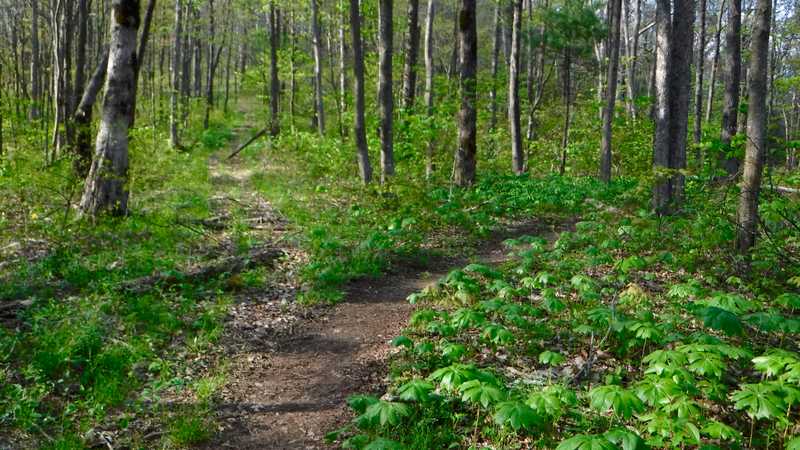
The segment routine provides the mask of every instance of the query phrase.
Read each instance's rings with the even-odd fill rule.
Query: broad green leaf
[[[618,450],[617,446],[603,435],[593,435],[579,434],[563,441],[556,447],[556,450]]]
[[[424,402],[430,399],[429,394],[434,390],[434,386],[431,383],[421,379],[414,379],[404,384],[398,388],[398,392],[400,400],[409,401]]]
[[[516,400],[512,400],[499,403],[495,409],[494,419],[497,424],[510,427],[517,431],[524,428],[530,430],[539,426],[542,422],[542,418],[531,408],[523,402]]]

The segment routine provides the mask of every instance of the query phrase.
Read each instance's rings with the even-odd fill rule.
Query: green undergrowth
[[[231,298],[225,279],[178,283],[168,289],[160,287],[134,294],[120,285],[154,273],[179,273],[183,268],[218,256],[208,248],[219,243],[198,222],[215,214],[210,199],[217,191],[208,173],[208,158],[231,139],[232,116],[226,117],[215,115],[209,130],[191,129],[195,141],[186,140],[186,151],[169,150],[166,135],[143,122],[134,130],[131,151],[131,215],[123,219],[102,219],[95,223],[77,220],[69,204],[77,199],[82,186],[71,178],[71,162],[67,156],[46,168],[33,154],[9,154],[0,173],[1,247],[21,252],[0,269],[0,306],[25,300],[18,313],[5,317],[0,332],[0,447],[71,449],[106,446],[105,435],[116,448],[179,448],[207,438],[212,428],[210,409],[213,392],[220,383],[215,376],[186,372],[190,364],[216,347]]]
[[[453,189],[442,173],[427,182],[415,171],[424,166],[422,161],[399,154],[398,175],[382,185],[374,183],[364,188],[355,173],[351,146],[336,139],[322,139],[312,133],[286,131],[278,140],[266,142],[246,155],[247,165],[265,167],[253,176],[252,182],[299,230],[301,243],[311,256],[302,274],[306,286],[304,297],[306,301],[337,301],[341,296],[341,289],[346,281],[365,276],[378,276],[397,262],[410,261],[423,265],[433,257],[467,253],[494,231],[503,228],[505,223],[515,219],[536,220],[542,223],[559,222],[579,214],[587,197],[611,197],[634,185],[629,181],[619,181],[608,187],[591,178],[572,178],[553,175],[542,177],[499,175],[492,171],[483,172],[476,186],[469,190]],[[354,176],[341,177],[343,172]]]
[[[733,255],[731,244],[735,228],[724,211],[731,211],[731,200],[722,193],[699,191],[691,179],[687,210],[673,218],[659,218],[641,208],[590,200],[574,230],[562,232],[553,243],[534,235],[505,241],[513,259],[500,267],[471,264],[451,272],[436,284],[408,297],[417,307],[404,334],[395,338],[390,387],[381,398],[369,393],[348,399],[356,417],[350,425],[327,436],[351,449],[430,448],[552,448],[563,450],[673,448],[734,449],[800,449],[800,265],[790,264],[798,249],[798,232],[784,225],[791,203],[783,198],[766,196],[764,227],[780,244],[761,241],[748,278],[741,275],[742,261]]]

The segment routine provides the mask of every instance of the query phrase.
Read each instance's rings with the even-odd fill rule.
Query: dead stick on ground
[[[269,131],[269,126],[260,131],[251,138],[246,142],[239,147],[227,157],[231,159],[255,141],[264,135]]]

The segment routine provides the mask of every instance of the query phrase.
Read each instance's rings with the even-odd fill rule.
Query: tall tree
[[[660,214],[667,214],[671,196],[671,192],[669,178],[662,171],[670,169],[670,133],[669,72],[672,47],[671,39],[672,35],[671,8],[670,0],[656,0],[656,13],[655,24],[656,28],[655,83],[654,122],[655,122],[653,163],[657,178],[654,186],[653,201],[655,210]]]
[[[758,224],[758,205],[767,141],[767,109],[768,63],[772,0],[757,0],[755,9],[750,51],[751,56],[748,85],[748,107],[746,151],[737,218],[738,228],[736,247],[740,252],[745,253],[755,244]]]
[[[711,69],[709,80],[708,94],[706,100],[705,122],[710,122],[715,91],[716,83],[716,79],[719,63],[721,40],[722,20],[724,16],[723,12],[725,4],[725,0],[720,0],[720,7],[718,12],[714,38],[714,50],[712,58]]]
[[[392,88],[393,80],[392,65],[393,43],[393,0],[380,0],[379,25],[379,62],[378,95],[380,122],[381,156],[381,182],[385,182],[395,171],[393,149],[393,111],[394,105]]]
[[[741,0],[729,0],[728,19],[725,41],[726,45],[724,62],[723,66],[727,69],[725,73],[725,85],[722,116],[722,122],[720,139],[724,149],[727,150],[730,146],[732,138],[736,135],[740,95],[741,71]],[[730,176],[737,173],[739,168],[738,160],[734,157],[722,157],[722,166]]]
[[[700,0],[699,5],[699,19],[700,32],[697,38],[698,40],[697,57],[695,65],[695,72],[696,76],[695,81],[694,124],[694,144],[696,145],[700,143],[702,136],[702,117],[703,95],[704,70],[705,62],[706,30],[706,0]],[[699,161],[700,156],[699,147],[696,151],[696,160]]]
[[[494,4],[493,23],[494,34],[493,35],[493,42],[491,66],[492,75],[492,79],[490,91],[490,106],[491,112],[489,129],[492,130],[495,128],[497,121],[497,77],[499,69],[499,57],[501,41],[502,31],[500,19],[500,10],[501,8],[499,0],[495,0]]]
[[[278,22],[274,0],[269,3],[270,40],[270,128],[272,136],[276,136],[280,133],[279,105],[280,85],[278,71],[278,47],[279,43]]]
[[[350,20],[351,38],[353,50],[354,90],[355,104],[355,109],[354,132],[357,148],[357,155],[360,174],[362,179],[365,184],[370,182],[372,178],[372,169],[370,163],[366,135],[365,112],[364,85],[364,63],[361,34],[360,0],[350,0]]]
[[[511,47],[509,70],[508,105],[508,110],[509,130],[511,137],[512,163],[512,169],[515,174],[521,174],[524,170],[524,155],[522,147],[521,127],[520,122],[519,87],[520,59],[521,23],[521,19],[522,9],[521,0],[512,0],[513,13]]]
[[[612,127],[615,105],[619,62],[620,42],[621,4],[623,0],[611,0],[611,15],[609,18],[610,25],[608,38],[609,56],[609,61],[607,72],[606,103],[603,110],[603,129],[601,139],[600,174],[600,178],[604,181],[609,182],[611,178],[612,158]]]
[[[339,53],[339,109],[343,114],[347,108],[347,98],[346,91],[347,87],[346,68],[346,58],[347,54],[345,36],[345,14],[344,0],[339,0],[339,15],[338,13],[339,21],[338,33]],[[347,133],[343,121],[340,121],[340,135],[344,138]]]
[[[39,29],[39,0],[31,0],[31,9],[32,13],[31,22],[31,54],[30,65],[31,87],[31,104],[29,113],[30,119],[38,119],[40,116],[40,112],[42,92],[41,85],[41,75]]]
[[[426,70],[425,87],[425,96],[426,112],[429,118],[433,116],[433,78],[434,74],[433,55],[433,27],[435,15],[435,0],[428,0],[427,11],[425,35],[425,66]],[[428,141],[427,150],[426,179],[430,179],[433,173],[433,140]]]
[[[182,0],[175,0],[174,13],[174,23],[173,52],[171,66],[171,77],[170,110],[170,146],[177,149],[180,145],[178,129],[179,114],[178,109],[178,99],[180,92],[180,80],[181,66],[183,62],[182,56],[183,42],[182,44],[183,24],[183,7]]]
[[[458,186],[465,187],[473,184],[476,176],[476,158],[477,154],[476,129],[477,116],[476,112],[477,90],[476,80],[477,64],[477,37],[476,14],[476,0],[460,0],[460,7],[458,20],[461,105],[458,117],[459,132],[458,147],[455,155],[454,168],[454,183]]]
[[[314,98],[315,110],[314,123],[317,128],[320,135],[324,135],[325,131],[325,119],[322,80],[322,64],[318,2],[320,0],[311,0],[311,4],[312,14],[311,18],[312,32],[312,40],[314,63]]]
[[[80,205],[81,213],[93,217],[107,212],[113,215],[126,215],[129,193],[127,184],[128,178],[128,129],[133,117],[132,111],[136,60],[137,31],[140,24],[140,0],[113,0],[111,22],[111,41],[102,118],[97,135],[95,154]]]
[[[413,107],[416,93],[416,87],[417,69],[419,49],[420,31],[418,23],[419,9],[419,0],[408,0],[407,22],[408,30],[408,34],[405,43],[405,58],[403,78],[403,106],[408,109]]]

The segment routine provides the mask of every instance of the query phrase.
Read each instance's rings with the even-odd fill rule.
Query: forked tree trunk
[[[128,128],[133,116],[132,110],[134,90],[133,84],[135,77],[137,31],[140,24],[140,7],[139,0],[115,0],[112,6],[112,21],[110,49],[103,112],[96,140],[96,151],[90,172],[87,178],[80,206],[82,214],[93,217],[106,212],[118,216],[127,214],[128,198]]]
[[[515,174],[522,174],[524,169],[524,154],[522,148],[522,143],[520,119],[519,90],[520,57],[521,23],[521,0],[513,0],[513,9],[512,30],[511,49],[509,65],[508,110],[509,130],[511,139],[512,161],[512,169]]]
[[[409,109],[413,107],[416,94],[416,85],[419,48],[420,32],[418,23],[419,9],[419,0],[408,0],[408,10],[407,14],[408,28],[408,36],[406,40],[405,57],[403,80],[403,107]]]
[[[720,139],[724,149],[729,148],[732,138],[737,134],[737,122],[740,96],[741,66],[741,0],[729,0],[728,21],[725,39],[726,43],[726,51],[723,65],[726,69],[724,99],[722,115],[722,123]],[[723,157],[721,161],[723,167],[730,176],[738,173],[739,163],[735,157]]]
[[[381,183],[387,181],[388,177],[394,175],[393,134],[393,98],[392,85],[393,81],[392,66],[393,40],[393,22],[392,18],[393,0],[380,0],[379,25],[379,64],[378,97],[380,121],[381,157]]]
[[[75,158],[73,162],[73,168],[77,176],[84,178],[88,175],[92,162],[91,133],[91,128],[94,105],[98,94],[105,80],[108,63],[108,49],[98,65],[94,73],[84,91],[80,102],[74,115],[74,119],[76,127]]]
[[[611,12],[608,44],[609,48],[609,61],[607,77],[608,83],[606,91],[606,102],[603,112],[603,130],[601,140],[600,171],[600,179],[608,183],[611,179],[612,157],[612,125],[615,107],[619,61],[620,43],[621,5],[621,0],[612,0],[611,7]]]
[[[767,144],[767,103],[769,41],[772,0],[757,0],[754,16],[751,46],[751,58],[748,88],[749,93],[746,152],[737,217],[738,221],[738,233],[736,245],[740,253],[747,253],[755,243],[758,223],[758,205],[764,160]]]
[[[471,186],[475,181],[477,148],[476,144],[476,126],[477,116],[476,112],[477,90],[476,82],[477,60],[476,0],[461,0],[458,21],[459,38],[461,106],[458,118],[459,130],[459,141],[454,163],[454,184],[461,187]]]
[[[366,184],[370,182],[372,178],[372,170],[370,162],[366,137],[365,110],[364,87],[364,62],[362,50],[361,30],[360,26],[361,20],[359,4],[359,0],[350,0],[350,23],[353,52],[354,89],[355,105],[355,110],[354,131],[357,148],[357,155],[360,174],[363,182]]]
[[[434,73],[433,56],[433,26],[435,15],[435,0],[428,0],[425,36],[425,65],[426,69],[425,90],[426,113],[430,119],[433,115],[433,77]],[[433,150],[434,148],[433,139],[430,139],[427,146],[426,179],[430,179],[434,171],[433,158]]]

